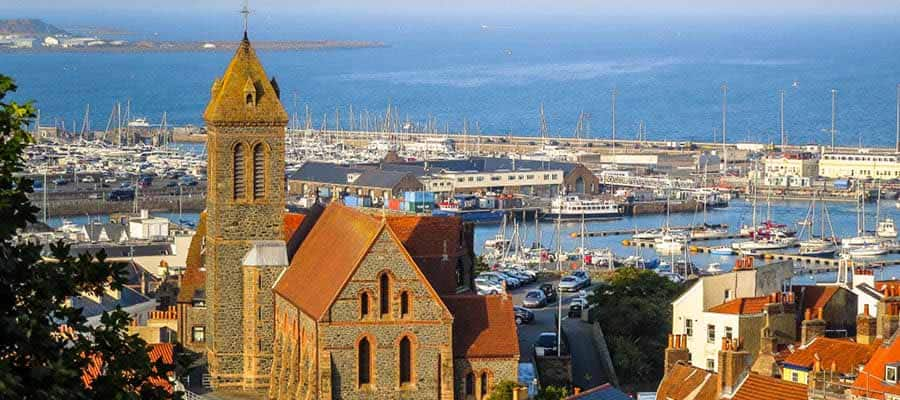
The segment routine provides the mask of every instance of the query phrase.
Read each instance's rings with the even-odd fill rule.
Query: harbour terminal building
[[[390,198],[397,198],[402,192],[424,190],[448,197],[453,194],[486,192],[535,195],[554,195],[562,191],[575,194],[595,194],[599,192],[599,178],[582,164],[574,163],[487,157],[473,157],[463,160],[439,160],[419,162],[393,162],[385,161],[378,164],[341,165],[319,162],[307,162],[288,177],[290,193],[295,195],[333,197],[342,193],[369,197],[374,205],[381,204]]]
[[[819,176],[826,178],[840,178],[873,179],[887,180],[900,178],[900,159],[897,155],[885,154],[877,154],[861,151],[854,153],[824,153],[819,161]]]
[[[480,296],[473,293],[474,229],[455,217],[368,214],[335,202],[326,208],[316,205],[305,215],[287,213],[283,180],[285,131],[288,118],[279,99],[278,84],[268,78],[245,34],[223,77],[215,81],[204,117],[208,128],[209,194],[196,236],[192,241],[178,299],[178,331],[184,344],[205,353],[211,388],[223,397],[282,399],[486,399],[498,381],[517,381],[519,353],[512,299],[504,295]]]
[[[770,186],[793,187],[809,187],[817,178],[819,174],[819,160],[813,153],[782,153],[770,154],[763,160],[764,168],[764,186]]]

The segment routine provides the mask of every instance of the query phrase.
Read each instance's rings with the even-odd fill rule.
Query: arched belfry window
[[[265,161],[266,153],[262,143],[261,143],[254,146],[253,151],[253,191],[254,199],[265,198],[265,165],[266,165]]]
[[[234,178],[233,183],[233,196],[235,200],[241,199],[245,198],[246,194],[245,169],[245,146],[239,142],[234,148],[233,161],[233,174]]]
[[[360,295],[360,318],[365,319],[369,317],[370,298],[368,292],[362,292]]]

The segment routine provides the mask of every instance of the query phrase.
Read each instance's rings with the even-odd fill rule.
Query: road
[[[574,385],[586,390],[607,382],[591,337],[591,326],[579,319],[570,319],[566,316],[568,312],[568,304],[578,295],[574,293],[564,293],[562,297],[562,309],[563,321],[562,325],[569,338],[569,349],[572,356],[573,377]],[[556,332],[555,318],[558,307],[556,303],[552,303],[546,307],[538,309],[531,309],[535,315],[535,319],[531,323],[520,325],[518,329],[518,335],[520,351],[520,362],[532,362],[532,346],[542,332]],[[533,283],[510,291],[515,304],[520,305],[525,294],[530,290],[538,289],[539,283]],[[550,282],[556,286],[559,280]],[[545,281],[540,283],[549,283]]]

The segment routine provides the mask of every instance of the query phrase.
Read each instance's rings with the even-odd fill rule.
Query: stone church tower
[[[228,391],[258,391],[267,388],[272,361],[273,321],[273,301],[272,287],[277,277],[288,265],[284,236],[285,183],[284,178],[285,129],[288,117],[279,99],[279,88],[274,79],[269,80],[245,33],[244,37],[223,76],[215,81],[211,90],[211,99],[204,114],[208,132],[208,190],[204,264],[207,274],[206,288],[207,312],[207,356],[214,389]]]

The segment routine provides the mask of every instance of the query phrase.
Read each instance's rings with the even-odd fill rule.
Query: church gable
[[[425,277],[390,230],[386,227],[381,232],[331,306],[329,314],[330,322],[347,322],[389,320],[427,321],[437,321],[449,318],[449,314]]]

